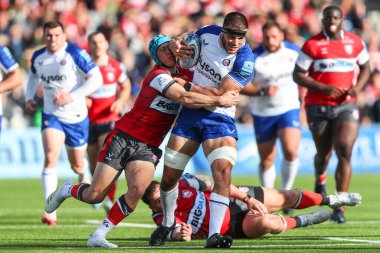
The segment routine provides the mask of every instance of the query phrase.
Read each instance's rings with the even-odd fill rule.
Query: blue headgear
[[[157,56],[157,50],[159,47],[161,45],[166,42],[168,42],[172,39],[170,37],[160,34],[152,38],[149,44],[149,51],[152,57],[156,64],[160,65],[164,65],[163,64],[159,59]]]

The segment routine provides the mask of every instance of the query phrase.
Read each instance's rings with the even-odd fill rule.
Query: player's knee
[[[235,164],[237,160],[237,152],[236,148],[227,146],[224,146],[213,150],[210,154],[208,154],[207,158],[211,167],[214,162],[218,162],[219,164],[218,165],[225,168],[229,167],[232,168]]]
[[[264,216],[262,220],[262,226],[264,230],[268,233],[275,234],[280,233],[283,229],[283,221],[280,216],[274,215],[266,215],[268,216]]]
[[[164,162],[165,166],[167,166],[174,169],[181,170],[183,171],[191,157],[187,155],[166,147],[165,149]]]
[[[145,192],[146,188],[144,185],[138,184],[131,184],[133,185],[128,185],[128,194],[129,196],[133,196],[137,199],[141,199]]]
[[[335,149],[338,159],[350,159],[352,154],[352,148],[351,146],[347,146],[339,145],[341,146],[337,146]]]

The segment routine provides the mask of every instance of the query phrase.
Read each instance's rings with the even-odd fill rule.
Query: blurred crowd
[[[358,100],[361,110],[361,123],[368,124],[380,121],[380,3],[372,4],[372,9],[367,9],[369,0],[342,0],[338,1],[326,0],[138,0],[0,0],[0,44],[8,47],[24,71],[24,86],[3,97],[4,106],[3,127],[25,127],[37,124],[35,119],[24,111],[24,94],[32,52],[42,46],[43,23],[55,19],[60,20],[65,26],[68,41],[76,44],[83,48],[88,49],[87,35],[97,30],[104,32],[110,42],[110,54],[126,65],[132,84],[132,97],[136,96],[145,74],[153,65],[147,49],[147,45],[152,37],[159,33],[174,36],[208,24],[216,24],[221,25],[224,15],[232,11],[239,11],[245,14],[249,20],[249,31],[246,37],[252,48],[257,46],[262,40],[262,33],[261,28],[266,21],[273,19],[280,23],[288,40],[302,46],[304,41],[321,30],[321,9],[330,4],[339,4],[345,13],[344,28],[359,35],[365,41],[371,56],[372,77],[364,92],[360,95]],[[241,96],[240,103],[236,114],[238,122],[250,124],[252,120],[247,105],[250,98]]]

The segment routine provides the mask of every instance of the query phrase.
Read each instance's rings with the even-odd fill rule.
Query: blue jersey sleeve
[[[228,76],[233,80],[243,89],[254,77],[254,57],[251,50],[247,44],[245,44],[237,53],[236,60],[235,60],[233,68],[231,72],[229,72]]]
[[[284,41],[284,43],[285,47],[293,50],[297,52],[298,53],[300,53],[301,48],[297,45],[288,41]]]
[[[36,59],[37,57],[42,54],[46,51],[46,47],[44,48],[42,48],[34,52],[32,56],[31,63],[31,72],[34,74],[36,74],[36,67],[35,69]]]
[[[96,65],[89,54],[83,49],[77,46],[72,44],[68,44],[66,51],[71,55],[74,60],[75,64],[86,74],[91,70],[96,67]]]
[[[17,64],[17,62],[16,62],[11,54],[11,53],[7,47],[0,46],[0,64],[1,64],[4,71],[7,72],[11,71]]]

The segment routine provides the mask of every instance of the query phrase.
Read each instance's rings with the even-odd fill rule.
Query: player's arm
[[[25,99],[26,103],[25,107],[28,112],[30,113],[34,113],[36,109],[35,106],[36,102],[34,99],[35,94],[36,94],[39,83],[39,78],[36,73],[32,72],[34,71],[32,70],[29,72],[27,85]]]
[[[252,83],[248,83],[240,93],[241,94],[249,96],[273,96],[277,92],[279,88],[278,87],[273,85],[269,85],[266,87],[262,87],[251,82]]]
[[[188,186],[200,191],[212,191],[212,190],[214,186],[214,182],[211,176],[203,175],[201,174],[193,175],[189,173],[186,173],[182,175],[181,179],[187,180],[186,181]]]
[[[0,93],[1,93],[12,90],[13,89],[21,85],[23,80],[21,71],[19,67],[17,67],[12,71],[7,74],[6,75],[3,81],[0,82]]]
[[[187,107],[195,108],[199,108],[211,106],[230,106],[238,104],[239,96],[237,92],[231,92],[217,96],[213,95],[206,95],[199,93],[193,92],[190,87],[189,91],[185,90],[186,89],[173,80],[173,84],[169,87],[164,95],[169,98],[178,103]]]
[[[241,191],[235,186],[231,184],[230,187],[230,197],[236,199],[240,200],[246,203],[248,208],[253,211],[255,212],[259,212],[262,216],[263,215],[266,213],[268,213],[268,211],[265,205],[261,202],[253,198],[249,195]]]
[[[359,65],[360,71],[358,76],[356,85],[351,87],[348,91],[347,94],[353,97],[357,97],[357,96],[364,88],[366,84],[367,84],[371,74],[371,71],[369,61],[362,65]]]
[[[294,82],[301,86],[314,90],[319,91],[332,97],[335,99],[347,94],[347,90],[325,84],[316,80],[309,75],[309,70],[312,66],[314,61],[311,55],[314,53],[309,52],[308,48],[305,44],[302,50],[301,50],[297,59],[293,73],[293,78]]]
[[[111,106],[110,110],[111,112],[120,113],[130,97],[131,91],[131,83],[130,79],[126,76],[125,75],[125,79],[120,85],[120,92],[116,100]]]

